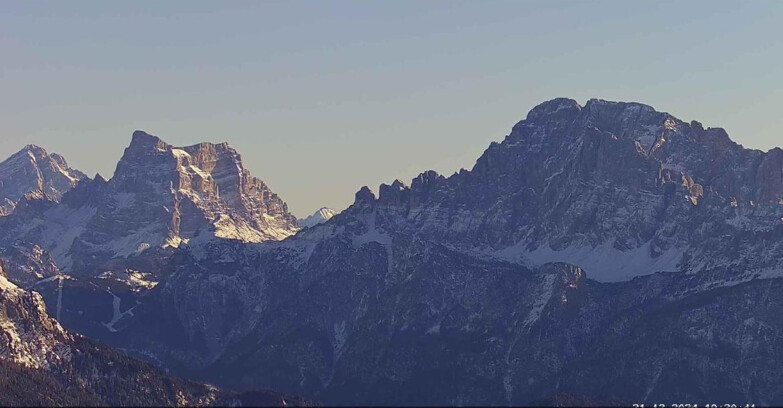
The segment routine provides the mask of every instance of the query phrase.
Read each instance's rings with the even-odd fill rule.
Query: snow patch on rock
[[[637,276],[641,276],[659,272],[677,272],[685,250],[672,247],[654,258],[651,254],[651,243],[649,242],[636,248],[624,251],[614,248],[612,244],[608,243],[595,247],[587,245],[573,245],[561,250],[555,250],[548,246],[543,246],[529,252],[522,243],[494,252],[495,256],[508,261],[525,263],[531,266],[540,266],[546,263],[555,262],[562,262],[581,267],[590,278],[601,282],[617,282],[630,280]]]

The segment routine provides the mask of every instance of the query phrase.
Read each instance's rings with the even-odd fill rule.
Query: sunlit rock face
[[[260,180],[252,176],[243,166],[240,155],[226,144],[205,143],[179,148],[167,144],[159,138],[137,130],[119,163],[112,179],[107,181],[98,175],[93,180],[85,179],[58,202],[47,197],[26,197],[17,207],[18,215],[5,220],[3,235],[6,242],[16,240],[34,242],[50,252],[62,270],[94,270],[101,261],[139,256],[149,250],[153,252],[175,248],[197,236],[230,239],[246,242],[255,242],[284,239],[299,230],[295,217],[289,213],[286,204]]]
[[[238,239],[248,242],[257,242],[274,239],[281,239],[291,235],[298,229],[295,218],[288,211],[286,204],[260,180],[254,177],[244,168],[240,155],[225,143],[219,144],[206,143],[180,148],[170,146],[156,137],[137,130],[110,183],[115,191],[143,198],[162,198],[163,203],[145,201],[148,216],[166,220],[171,226],[172,239],[189,239],[208,224],[215,226],[215,233],[218,237]]]
[[[52,200],[60,200],[63,194],[71,189],[81,180],[87,178],[84,174],[77,170],[70,168],[63,157],[55,153],[49,154],[43,148],[33,145],[28,145],[20,151],[0,163],[0,216],[6,215],[12,212],[17,202],[25,196],[40,197],[46,197]]]

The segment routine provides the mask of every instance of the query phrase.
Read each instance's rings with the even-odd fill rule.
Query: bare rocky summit
[[[25,196],[41,198],[45,197],[54,201],[60,200],[63,194],[75,186],[78,182],[87,177],[83,173],[69,167],[65,159],[56,153],[49,154],[43,148],[33,145],[28,145],[20,151],[0,163],[0,216],[6,215],[13,211],[17,202]]]
[[[297,229],[296,219],[288,212],[287,205],[260,180],[254,177],[244,168],[240,155],[226,143],[218,144],[206,143],[180,148],[171,146],[156,137],[140,131],[136,131],[110,183],[117,194],[133,194],[133,198],[124,195],[127,212],[138,209],[153,222],[163,220],[170,225],[171,244],[194,236],[209,224],[213,225],[215,236],[250,242],[282,239],[295,233]],[[138,198],[163,198],[163,206],[156,202],[140,204],[144,210],[136,206]]]

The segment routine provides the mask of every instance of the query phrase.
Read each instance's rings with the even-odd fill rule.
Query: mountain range
[[[110,180],[85,177],[53,154],[59,173],[29,147],[0,165],[6,209],[0,220],[0,256],[5,262],[8,280],[40,294],[49,313],[67,329],[193,380],[229,389],[271,389],[336,405],[536,405],[562,398],[606,403],[709,401],[783,405],[783,296],[783,149],[749,150],[732,141],[723,129],[683,121],[646,105],[593,99],[584,105],[561,97],[535,106],[502,142],[493,142],[471,168],[446,176],[426,170],[408,184],[397,180],[373,190],[360,188],[352,205],[336,215],[326,209],[298,222],[281,199],[244,168],[240,155],[226,144],[204,143],[179,149],[137,130]],[[51,181],[65,172],[72,184]]]

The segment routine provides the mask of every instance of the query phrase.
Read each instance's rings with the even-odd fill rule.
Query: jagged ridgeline
[[[757,151],[732,142],[724,130],[681,120],[642,104],[591,100],[583,106],[570,99],[555,99],[533,108],[502,142],[492,143],[471,168],[446,177],[427,170],[407,184],[397,180],[374,191],[362,187],[347,210],[301,230],[282,202],[264,187],[244,188],[237,154],[221,144],[174,148],[147,134],[136,133],[112,180],[83,181],[57,201],[33,197],[21,198],[11,214],[0,219],[0,240],[20,280],[25,274],[64,326],[120,348],[185,376],[241,389],[272,389],[317,399],[327,404],[442,405],[531,405],[570,401],[598,404],[639,402],[723,401],[732,403],[783,404],[783,278],[783,150]]]
[[[5,220],[0,235],[4,241],[21,241],[39,243],[54,257],[60,270],[77,273],[104,272],[104,264],[116,258],[129,258],[149,250],[164,254],[201,235],[251,242],[282,239],[295,233],[298,229],[296,218],[288,212],[286,204],[261,181],[244,168],[240,155],[226,144],[203,143],[181,148],[174,147],[147,133],[136,131],[111,180],[107,181],[98,174],[93,180],[85,178],[60,200],[49,199],[49,195],[23,197],[14,215]]]

